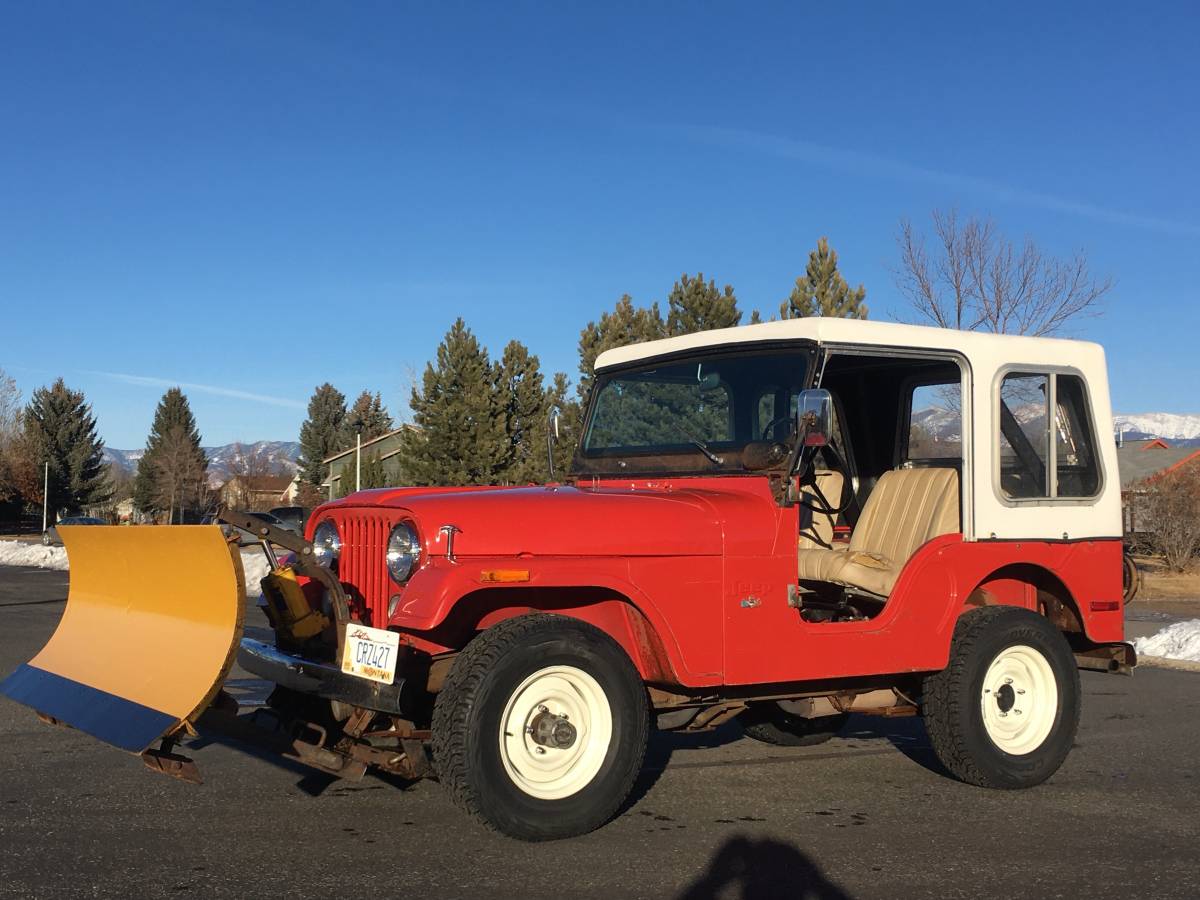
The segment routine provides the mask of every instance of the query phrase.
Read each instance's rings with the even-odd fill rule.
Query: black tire
[[[490,828],[514,838],[533,842],[583,835],[608,822],[624,804],[641,769],[648,738],[649,708],[643,680],[622,648],[601,630],[573,618],[533,613],[504,621],[481,633],[459,654],[435,702],[432,724],[432,750],[434,770],[456,804]],[[521,786],[505,766],[515,758],[502,750],[502,718],[528,678],[555,665],[583,671],[599,686],[611,717],[611,736],[597,772],[571,795],[551,799],[537,796]],[[522,735],[519,741],[540,753],[568,752],[552,748],[540,750]],[[591,748],[596,760],[601,749]]]
[[[1072,653],[1063,635],[1041,615],[1020,608],[1001,606],[975,610],[963,615],[955,626],[948,668],[925,679],[922,707],[930,742],[939,760],[953,775],[970,784],[997,789],[1019,789],[1037,785],[1054,774],[1068,755],[1077,731],[1080,712],[1080,690],[1078,670]],[[1054,682],[1040,691],[1031,687],[1026,697],[1022,697],[994,673],[999,687],[984,685],[991,665],[1016,653],[1043,661]],[[1036,742],[1017,754],[1001,748],[985,726],[985,704],[993,723],[1001,716],[1029,714],[1025,720],[1010,719],[1007,727],[1032,729],[1024,739]],[[1006,653],[1011,648],[1027,648],[1033,656],[1022,650]],[[1038,724],[1047,733],[1040,740]],[[1053,714],[1047,702],[1054,697]],[[1010,747],[1020,745],[1015,737]]]
[[[757,741],[778,746],[801,747],[823,744],[833,738],[844,726],[850,717],[846,713],[810,718],[795,716],[772,702],[754,705],[738,717],[745,735]]]
[[[1134,600],[1140,587],[1141,574],[1132,555],[1126,549],[1123,553],[1123,603],[1127,604]]]

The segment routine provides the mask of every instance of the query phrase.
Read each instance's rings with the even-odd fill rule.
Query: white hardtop
[[[748,343],[779,341],[809,341],[819,344],[858,345],[959,352],[970,361],[1018,357],[1022,361],[1038,361],[1083,369],[1103,359],[1103,350],[1098,344],[1075,340],[1005,335],[923,326],[829,317],[803,317],[793,319],[712,330],[614,348],[599,355],[595,364],[596,371],[681,352]]]
[[[961,422],[964,454],[961,462],[962,528],[965,540],[992,539],[1064,539],[1119,538],[1122,532],[1119,481],[1104,349],[1099,344],[1075,340],[1004,335],[930,327],[838,318],[808,317],[709,331],[625,346],[601,353],[595,364],[596,372],[684,352],[769,342],[810,342],[837,352],[878,348],[883,355],[890,349],[903,352],[926,351],[939,356],[950,355],[962,361]],[[1000,456],[999,387],[1007,372],[1077,372],[1086,385],[1101,476],[1100,493],[1090,498],[1014,500],[1003,495],[999,486]]]

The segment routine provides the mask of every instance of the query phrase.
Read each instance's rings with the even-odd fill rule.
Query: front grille
[[[382,513],[365,513],[355,509],[335,518],[342,541],[342,549],[338,566],[338,578],[345,586],[353,609],[366,624],[381,628],[386,627],[388,598],[395,589],[386,568],[386,545],[393,522],[392,517]]]

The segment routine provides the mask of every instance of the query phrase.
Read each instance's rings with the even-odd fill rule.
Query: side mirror
[[[553,481],[555,477],[554,468],[554,446],[560,438],[560,423],[562,416],[562,411],[557,405],[549,409],[548,418],[547,445],[549,480]]]
[[[827,445],[832,427],[833,407],[831,395],[826,389],[808,389],[799,393],[797,404],[797,427],[803,447],[821,447]]]

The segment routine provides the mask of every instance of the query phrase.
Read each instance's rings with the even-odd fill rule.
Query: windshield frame
[[[580,433],[568,475],[572,479],[597,477],[730,476],[765,476],[778,471],[778,467],[750,469],[743,467],[740,449],[729,453],[724,442],[712,447],[712,451],[725,460],[722,465],[715,464],[700,447],[619,451],[610,448],[600,451],[585,451],[584,439],[591,427],[601,389],[614,378],[661,367],[665,364],[676,364],[765,355],[793,354],[804,368],[798,383],[811,386],[819,347],[814,341],[790,339],[706,346],[649,357],[629,364],[607,368],[595,374],[581,421]]]

